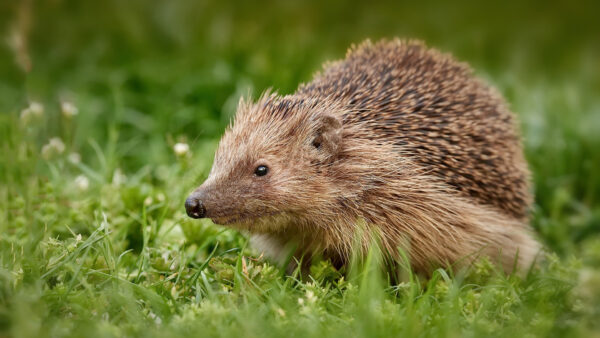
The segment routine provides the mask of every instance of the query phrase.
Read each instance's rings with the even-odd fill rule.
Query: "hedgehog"
[[[326,63],[309,83],[301,84],[294,94],[284,95],[268,90],[255,103],[241,97],[235,117],[220,140],[208,178],[185,200],[186,213],[193,218],[209,218],[216,224],[234,228],[248,235],[252,245],[276,262],[309,261],[316,256],[328,259],[336,266],[343,267],[357,253],[364,254],[376,247],[390,263],[408,258],[413,271],[426,272],[438,267],[467,266],[480,256],[487,256],[509,272],[516,268],[523,270],[532,264],[539,248],[528,225],[529,211],[532,200],[528,169],[515,119],[500,95],[473,75],[470,67],[420,42],[396,40],[368,41],[351,47],[343,60]]]

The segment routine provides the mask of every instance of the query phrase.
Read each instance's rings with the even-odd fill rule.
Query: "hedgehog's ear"
[[[312,146],[318,151],[320,160],[327,160],[333,158],[338,152],[341,144],[342,134],[342,123],[339,117],[328,114],[318,115],[316,123],[316,132],[312,141]]]

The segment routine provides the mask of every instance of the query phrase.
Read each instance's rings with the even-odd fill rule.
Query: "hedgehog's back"
[[[404,43],[396,40],[391,42],[384,41],[374,44],[367,42],[349,51],[346,59],[327,65],[322,73],[317,75],[313,81],[300,87],[296,95],[312,97],[320,97],[340,102],[351,112],[344,116],[344,124],[362,124],[361,133],[353,136],[368,139],[382,139],[393,142],[417,163],[465,196],[469,196],[481,203],[495,206],[518,218],[526,219],[531,198],[528,185],[528,171],[523,156],[519,137],[511,114],[507,109],[503,100],[492,90],[473,77],[468,67],[437,51],[428,49],[419,43]]]

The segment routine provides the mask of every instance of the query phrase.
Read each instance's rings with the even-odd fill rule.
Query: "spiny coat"
[[[512,115],[499,95],[473,76],[469,67],[420,43],[394,40],[372,43],[368,41],[350,49],[345,59],[327,64],[311,83],[303,84],[293,95],[281,96],[267,92],[255,103],[241,101],[234,122],[222,137],[209,178],[191,195],[215,223],[228,225],[249,233],[257,246],[275,259],[284,259],[291,247],[297,256],[325,255],[338,264],[345,264],[353,251],[366,252],[376,236],[388,260],[399,259],[398,247],[407,251],[413,268],[422,272],[444,264],[466,264],[481,253],[498,260],[508,271],[516,261],[521,268],[530,265],[539,246],[530,235],[527,223],[531,200],[527,165],[523,157],[519,136]],[[268,168],[268,174],[258,176],[256,169],[259,165]]]

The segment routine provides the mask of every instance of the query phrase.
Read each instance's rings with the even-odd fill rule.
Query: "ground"
[[[600,336],[600,112],[600,28],[597,2],[490,3],[477,1],[438,3],[350,3],[342,1],[206,3],[186,1],[23,1],[1,3],[0,93],[0,336],[28,337],[97,336],[369,336]],[[532,225],[545,250],[537,269],[507,276],[485,260],[464,271],[437,270],[429,280],[404,270],[401,283],[388,282],[379,272],[376,253],[343,276],[326,262],[314,263],[310,280],[286,275],[248,246],[245,238],[234,231],[185,217],[183,205],[186,195],[207,176],[217,141],[234,112],[240,95],[256,97],[269,86],[287,94],[319,68],[322,62],[342,57],[350,43],[393,36],[420,39],[471,64],[476,73],[501,91],[519,118],[536,194]]]

